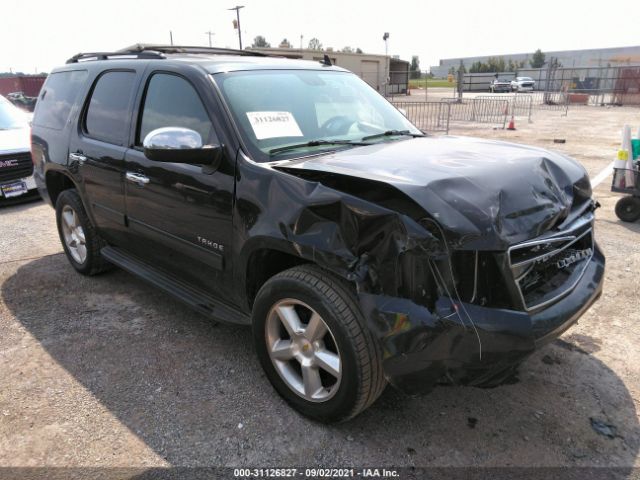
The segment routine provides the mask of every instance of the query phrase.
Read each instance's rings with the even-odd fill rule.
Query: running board
[[[223,304],[209,295],[145,263],[133,256],[115,247],[108,246],[101,249],[102,256],[109,262],[163,290],[205,316],[227,323],[249,325],[251,321],[249,316]]]

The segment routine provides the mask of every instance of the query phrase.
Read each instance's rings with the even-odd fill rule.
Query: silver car
[[[512,91],[524,92],[525,91],[534,91],[535,82],[532,78],[528,77],[517,77],[511,81],[511,87]]]

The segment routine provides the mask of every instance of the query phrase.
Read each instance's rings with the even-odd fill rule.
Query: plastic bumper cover
[[[360,303],[370,328],[380,343],[383,353],[383,366],[388,382],[408,393],[426,392],[444,377],[457,384],[483,385],[520,363],[538,347],[554,339],[576,322],[601,294],[604,276],[604,257],[596,244],[594,254],[581,279],[571,292],[555,303],[539,311],[529,312],[490,308],[443,299],[438,300],[434,312],[407,299],[363,293],[359,294]]]

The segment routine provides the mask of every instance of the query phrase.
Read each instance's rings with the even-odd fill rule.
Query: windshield
[[[7,100],[1,97],[0,98],[0,130],[18,129],[28,126],[26,115]]]
[[[519,80],[522,81],[532,81],[532,78],[528,77],[520,77]]]
[[[244,71],[213,75],[253,158],[258,161],[279,160],[338,149],[353,148],[358,145],[397,140],[423,134],[394,107],[356,75],[345,72],[309,70],[273,70],[269,71]]]

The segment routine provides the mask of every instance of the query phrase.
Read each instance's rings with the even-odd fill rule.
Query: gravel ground
[[[327,426],[311,422],[294,412],[278,397],[264,376],[252,349],[249,329],[212,323],[127,273],[117,270],[89,279],[76,274],[65,259],[56,234],[53,209],[41,202],[0,209],[0,434],[0,466],[88,466],[97,467],[357,465],[398,466],[596,466],[639,467],[640,429],[637,410],[640,397],[640,343],[638,303],[640,260],[640,224],[622,224],[612,212],[618,196],[608,192],[608,179],[595,191],[602,207],[597,213],[597,238],[607,257],[606,290],[597,304],[563,337],[531,356],[521,367],[518,382],[492,389],[440,387],[427,396],[407,397],[389,388],[371,408],[347,424]],[[617,148],[622,124],[638,120],[638,110],[619,108],[573,108],[565,118],[554,112],[537,113],[532,124],[521,123],[516,133],[454,124],[452,133],[505,139],[554,148],[576,157],[594,175],[610,163]],[[613,438],[595,432],[591,419],[610,425]],[[567,144],[552,144],[557,137],[566,138]]]

